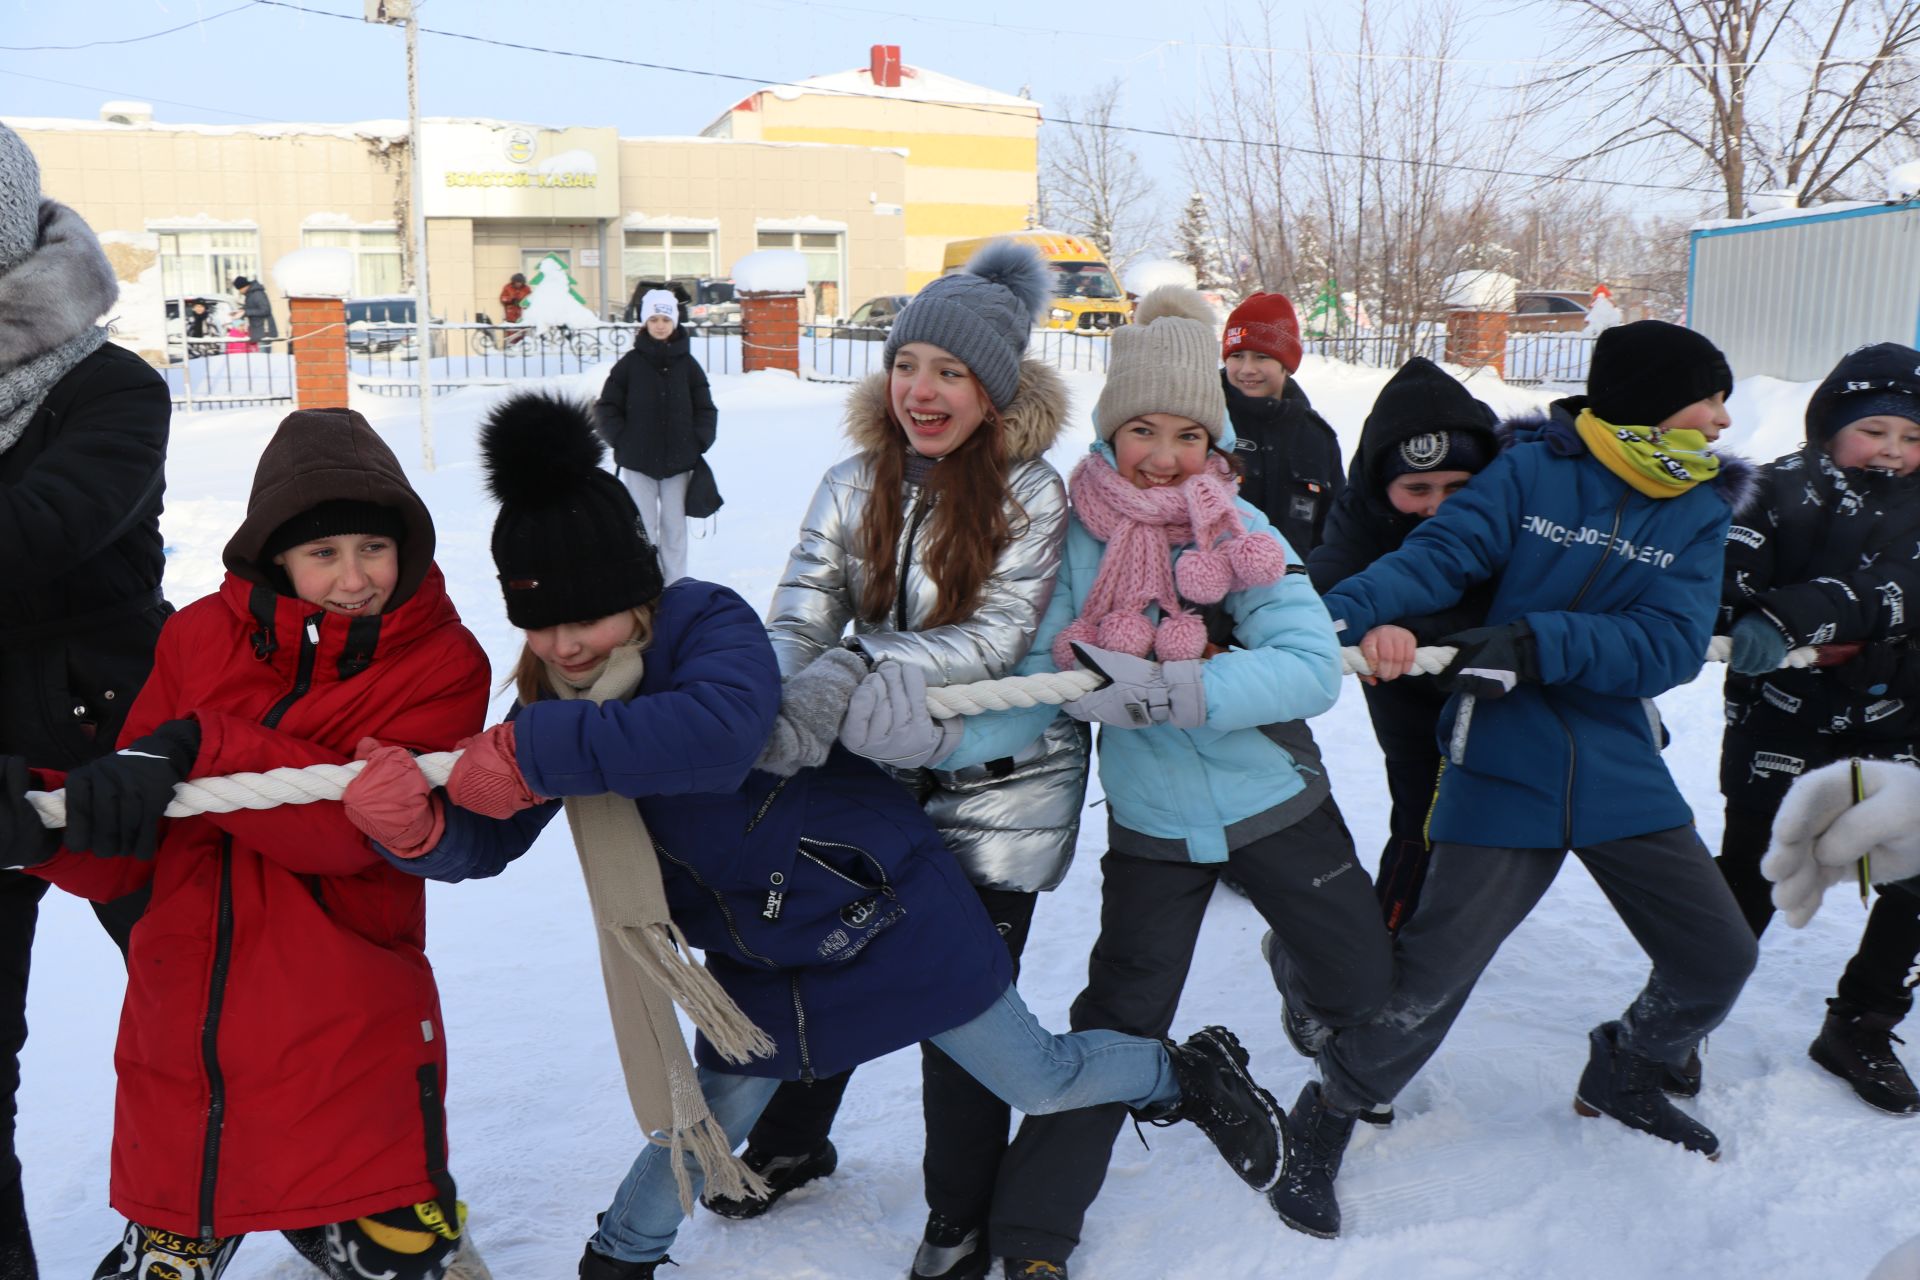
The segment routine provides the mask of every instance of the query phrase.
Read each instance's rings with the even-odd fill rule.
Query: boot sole
[[[1584,1118],[1599,1118],[1607,1114],[1592,1106],[1576,1095],[1573,1101],[1574,1112]],[[1666,1139],[1658,1139],[1670,1141],[1670,1144],[1703,1156],[1710,1162],[1717,1162],[1721,1151],[1717,1149],[1710,1153],[1693,1151],[1683,1144]],[[1622,1121],[1623,1126],[1634,1132],[1642,1133],[1650,1137],[1660,1137],[1645,1130],[1636,1129]]]
[[[1275,1207],[1276,1216],[1290,1229],[1317,1239],[1328,1240],[1338,1239],[1339,1234],[1338,1227],[1330,1231],[1313,1228],[1303,1224]]]
[[[1276,1185],[1285,1172],[1287,1163],[1286,1114],[1272,1094],[1253,1079],[1247,1069],[1250,1056],[1232,1032],[1225,1028],[1203,1028],[1202,1033],[1222,1047],[1235,1075],[1251,1092],[1264,1110],[1276,1137],[1276,1164],[1272,1176],[1261,1183],[1246,1182],[1262,1195]]]
[[[1809,1056],[1814,1062],[1844,1085],[1859,1100],[1883,1114],[1901,1116],[1920,1114],[1920,1106],[1897,1108],[1884,1106],[1863,1094],[1845,1072],[1833,1059],[1823,1054],[1821,1040],[1815,1040],[1809,1048]]]
[[[798,1179],[776,1190],[774,1194],[764,1199],[750,1198],[734,1200],[700,1201],[701,1206],[716,1216],[735,1221],[749,1220],[763,1216],[790,1194],[814,1181],[830,1176],[837,1170],[837,1151],[834,1151],[822,1164]]]

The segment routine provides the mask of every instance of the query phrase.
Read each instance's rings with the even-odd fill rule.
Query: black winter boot
[[[679,1266],[666,1256],[650,1262],[631,1262],[612,1259],[596,1252],[589,1246],[584,1249],[578,1272],[579,1280],[654,1280],[657,1271],[664,1266]]]
[[[1663,1073],[1660,1085],[1663,1092],[1675,1097],[1692,1098],[1698,1095],[1702,1087],[1703,1069],[1697,1046],[1691,1050],[1687,1059],[1679,1068],[1663,1064]]]
[[[1287,1118],[1285,1167],[1279,1180],[1267,1193],[1269,1202],[1284,1223],[1298,1231],[1324,1239],[1337,1238],[1342,1218],[1333,1187],[1357,1117],[1336,1112],[1325,1106],[1318,1081],[1308,1081]]]
[[[1894,1114],[1920,1113],[1920,1093],[1892,1047],[1893,1042],[1905,1043],[1891,1029],[1901,1020],[1891,1015],[1868,1013],[1837,999],[1828,1000],[1829,1010],[1820,1033],[1809,1049],[1811,1059],[1847,1083],[1860,1098],[1873,1107]]]
[[[1582,1116],[1608,1115],[1631,1127],[1717,1160],[1720,1141],[1708,1128],[1674,1106],[1661,1090],[1662,1081],[1667,1069],[1661,1062],[1619,1048],[1618,1037],[1622,1025],[1616,1021],[1603,1024],[1590,1033],[1591,1053],[1574,1099],[1574,1109]]]
[[[773,1156],[749,1146],[742,1158],[743,1163],[762,1176],[768,1185],[770,1194],[764,1198],[752,1197],[732,1198],[709,1194],[703,1196],[701,1204],[711,1212],[723,1217],[736,1220],[750,1219],[763,1215],[788,1193],[809,1182],[832,1174],[837,1167],[837,1152],[831,1141],[823,1141],[818,1148],[797,1156]]]
[[[984,1229],[980,1225],[955,1222],[937,1213],[931,1213],[909,1274],[911,1280],[985,1280],[991,1265]]]
[[[1231,1031],[1212,1025],[1193,1034],[1181,1045],[1165,1042],[1181,1095],[1170,1111],[1144,1117],[1162,1125],[1185,1119],[1200,1128],[1243,1181],[1262,1192],[1272,1185],[1282,1170],[1284,1150],[1283,1128],[1285,1116],[1269,1092],[1258,1085],[1247,1071],[1248,1054]]]
[[[1008,1280],[1068,1280],[1068,1271],[1064,1264],[1038,1259],[1017,1259],[1009,1258],[1004,1260],[1004,1277]]]

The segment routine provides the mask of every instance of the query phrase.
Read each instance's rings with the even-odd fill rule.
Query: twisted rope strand
[[[165,814],[170,818],[340,799],[365,762],[357,761],[339,765],[326,764],[201,778],[179,784]],[[1035,674],[927,689],[928,709],[935,718],[942,719],[1044,705],[1061,706],[1101,686],[1102,678],[1090,672],[1077,671]],[[27,798],[46,827],[66,826],[65,793],[61,791],[27,793]],[[1450,646],[1416,648],[1411,674],[1435,675],[1446,667],[1458,651]],[[444,786],[460,752],[439,752],[419,756],[416,761],[432,787]],[[1356,646],[1341,649],[1344,672],[1369,676],[1372,671]],[[1781,665],[1793,669],[1812,665],[1817,655],[1813,648],[1793,649]],[[1714,636],[1705,660],[1726,662],[1731,644],[1729,637]]]

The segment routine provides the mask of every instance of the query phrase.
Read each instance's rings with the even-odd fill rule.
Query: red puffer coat
[[[153,903],[132,934],[128,985],[116,1053],[118,1084],[112,1168],[112,1206],[137,1223],[194,1236],[323,1225],[430,1199],[445,1191],[445,1047],[434,977],[425,955],[423,882],[388,867],[334,801],[165,821],[159,853],[151,863],[62,852],[32,871],[83,897],[108,901],[151,881]],[[363,735],[425,751],[444,750],[482,726],[488,695],[487,659],[459,620],[437,568],[425,568],[417,589],[381,618],[338,617],[230,572],[220,591],[173,615],[162,632],[153,673],[120,735],[123,745],[170,719],[193,716],[203,727],[194,777],[348,760]]]

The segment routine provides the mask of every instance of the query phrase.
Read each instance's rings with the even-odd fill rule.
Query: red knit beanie
[[[1243,301],[1227,319],[1222,342],[1222,360],[1238,351],[1247,350],[1263,353],[1280,361],[1290,374],[1297,372],[1302,356],[1298,322],[1294,308],[1284,295],[1277,293],[1254,293]]]

